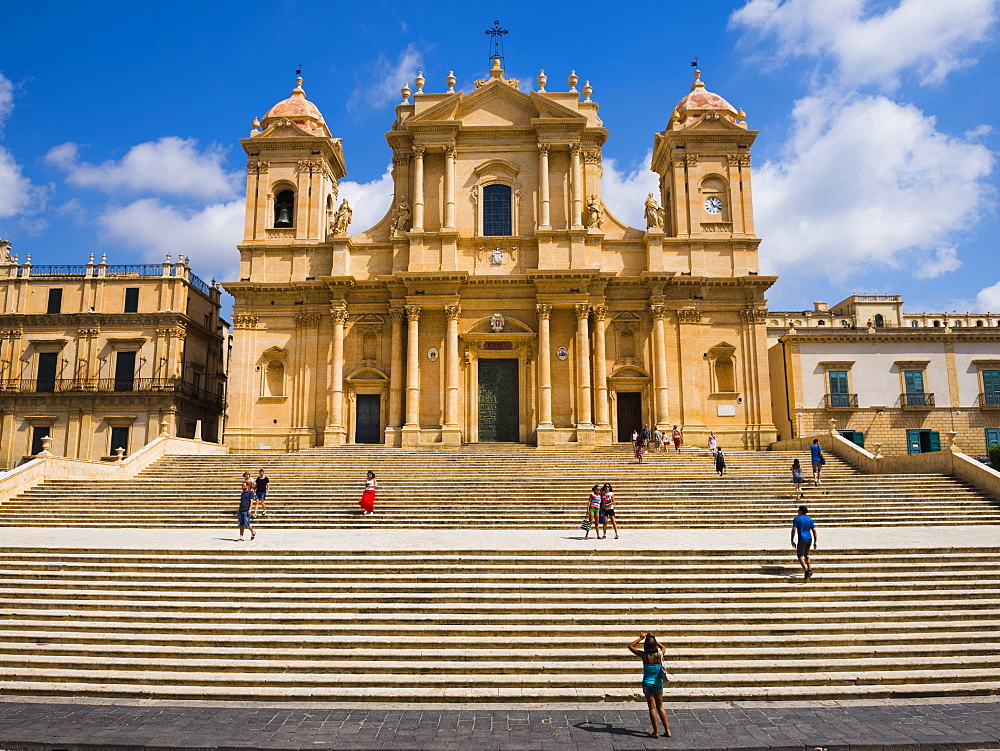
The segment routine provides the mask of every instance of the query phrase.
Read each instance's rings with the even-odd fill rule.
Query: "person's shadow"
[[[572,727],[589,732],[596,733],[604,733],[621,736],[649,738],[648,732],[623,728],[615,726],[610,723],[585,721],[576,724]]]

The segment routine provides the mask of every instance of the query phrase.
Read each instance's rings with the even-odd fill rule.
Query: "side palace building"
[[[758,238],[754,233],[750,150],[757,133],[748,129],[743,112],[706,89],[697,71],[691,91],[661,113],[662,132],[654,133],[652,169],[659,175],[659,191],[645,202],[646,228],[629,228],[609,213],[601,199],[602,147],[607,138],[590,86],[569,75],[568,90],[549,91],[544,73],[528,94],[497,63],[470,93],[455,90],[451,74],[442,93],[426,92],[420,73],[412,92],[407,85],[386,139],[392,155],[394,195],[390,211],[372,228],[351,227],[351,207],[338,197],[338,181],[347,173],[343,146],[299,84],[241,141],[248,156],[245,229],[239,279],[224,286],[235,297],[233,350],[225,442],[235,451],[292,450],[349,443],[382,443],[398,446],[504,441],[539,444],[606,444],[627,439],[634,428],[682,426],[688,442],[701,444],[713,429],[727,447],[763,448],[777,437],[770,410],[765,292],[776,279],[758,274]]]

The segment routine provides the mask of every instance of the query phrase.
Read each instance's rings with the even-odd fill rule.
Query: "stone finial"
[[[503,69],[501,66],[499,58],[495,58],[493,65],[490,71],[491,78],[498,80],[503,77]]]
[[[257,117],[254,117],[251,126],[251,134],[259,132],[260,127],[261,123]]]
[[[121,447],[117,447],[115,451],[117,457],[116,461],[120,463],[124,458],[125,449]]]
[[[593,87],[591,86],[589,81],[586,81],[582,89],[584,97],[584,102],[591,102],[591,96],[593,92]]]
[[[570,74],[567,79],[569,86],[569,92],[578,92],[576,87],[579,80],[579,77],[575,74],[575,70],[571,70]]]
[[[51,448],[53,440],[50,435],[47,435],[41,439],[42,451],[37,455],[40,456],[47,457],[52,456]]]
[[[107,258],[106,253],[102,253],[101,264],[103,265],[107,265]]]
[[[408,83],[404,83],[403,87],[400,90],[402,97],[402,104],[409,104],[409,99],[411,94],[411,90]]]
[[[415,94],[424,94],[423,90],[426,79],[424,77],[422,71],[418,71],[415,80]]]
[[[701,70],[696,69],[694,73],[694,81],[691,88],[691,91],[694,91],[699,88],[705,88],[705,85],[703,81],[701,81]]]
[[[159,437],[169,437],[169,425],[168,420],[164,419],[160,422],[160,430]]]
[[[828,422],[830,426],[830,430],[831,434],[838,433],[837,425],[837,421],[835,418],[831,418]]]
[[[881,452],[881,448],[882,444],[879,442],[874,442],[873,445],[873,456],[876,460],[885,459]]]
[[[744,122],[746,118],[746,114],[742,108],[740,108],[737,113],[736,120],[741,123]]]
[[[950,451],[957,452],[961,452],[960,448],[956,444],[956,439],[958,434],[956,430],[951,430],[946,432],[946,436],[948,437],[948,446]]]
[[[25,265],[30,266],[32,265],[31,260],[32,256],[29,252],[26,257]]]
[[[545,86],[547,82],[547,76],[545,76],[544,69],[540,69],[539,74],[536,79],[537,84],[539,92],[545,92]]]
[[[93,264],[94,263],[95,255],[92,251],[89,255],[89,264]]]
[[[296,87],[292,91],[292,96],[300,95],[304,97],[305,95],[304,89],[302,87],[303,78],[301,76],[297,76],[296,81]]]
[[[454,93],[454,87],[457,82],[457,79],[454,75],[454,71],[449,71],[447,76],[445,80],[447,87],[447,93]]]
[[[678,110],[674,109],[671,116],[670,121],[671,124],[677,123],[680,119],[680,115]]]
[[[172,259],[172,254],[168,252],[165,256],[166,260],[167,263],[171,263]]]

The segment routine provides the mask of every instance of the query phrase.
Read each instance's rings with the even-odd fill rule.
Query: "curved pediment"
[[[493,158],[474,168],[473,170],[475,174],[480,176],[489,175],[507,174],[511,177],[515,177],[521,169],[518,166],[504,159],[498,158]]]
[[[356,370],[346,377],[346,380],[351,382],[362,381],[389,381],[388,377],[380,370],[376,368],[364,367]]]
[[[620,379],[629,378],[640,378],[647,379],[651,376],[643,369],[634,365],[629,365],[618,368],[610,376],[610,378]]]

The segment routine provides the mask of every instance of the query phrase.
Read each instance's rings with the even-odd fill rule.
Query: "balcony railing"
[[[906,393],[900,395],[900,403],[903,408],[933,408],[935,405],[934,393]]]
[[[222,396],[214,392],[178,378],[107,378],[93,379],[81,378],[79,379],[0,379],[0,393],[116,393],[180,393],[200,401],[216,406],[222,405]]]
[[[163,272],[164,264],[140,264],[136,265],[107,265],[105,274],[109,277],[159,277],[163,276]],[[174,266],[170,265],[168,274],[175,275]]]
[[[980,393],[978,399],[978,406],[983,409],[996,409],[1000,410],[1000,393]]]
[[[824,407],[827,409],[849,409],[858,407],[858,394],[826,394],[824,397]]]

